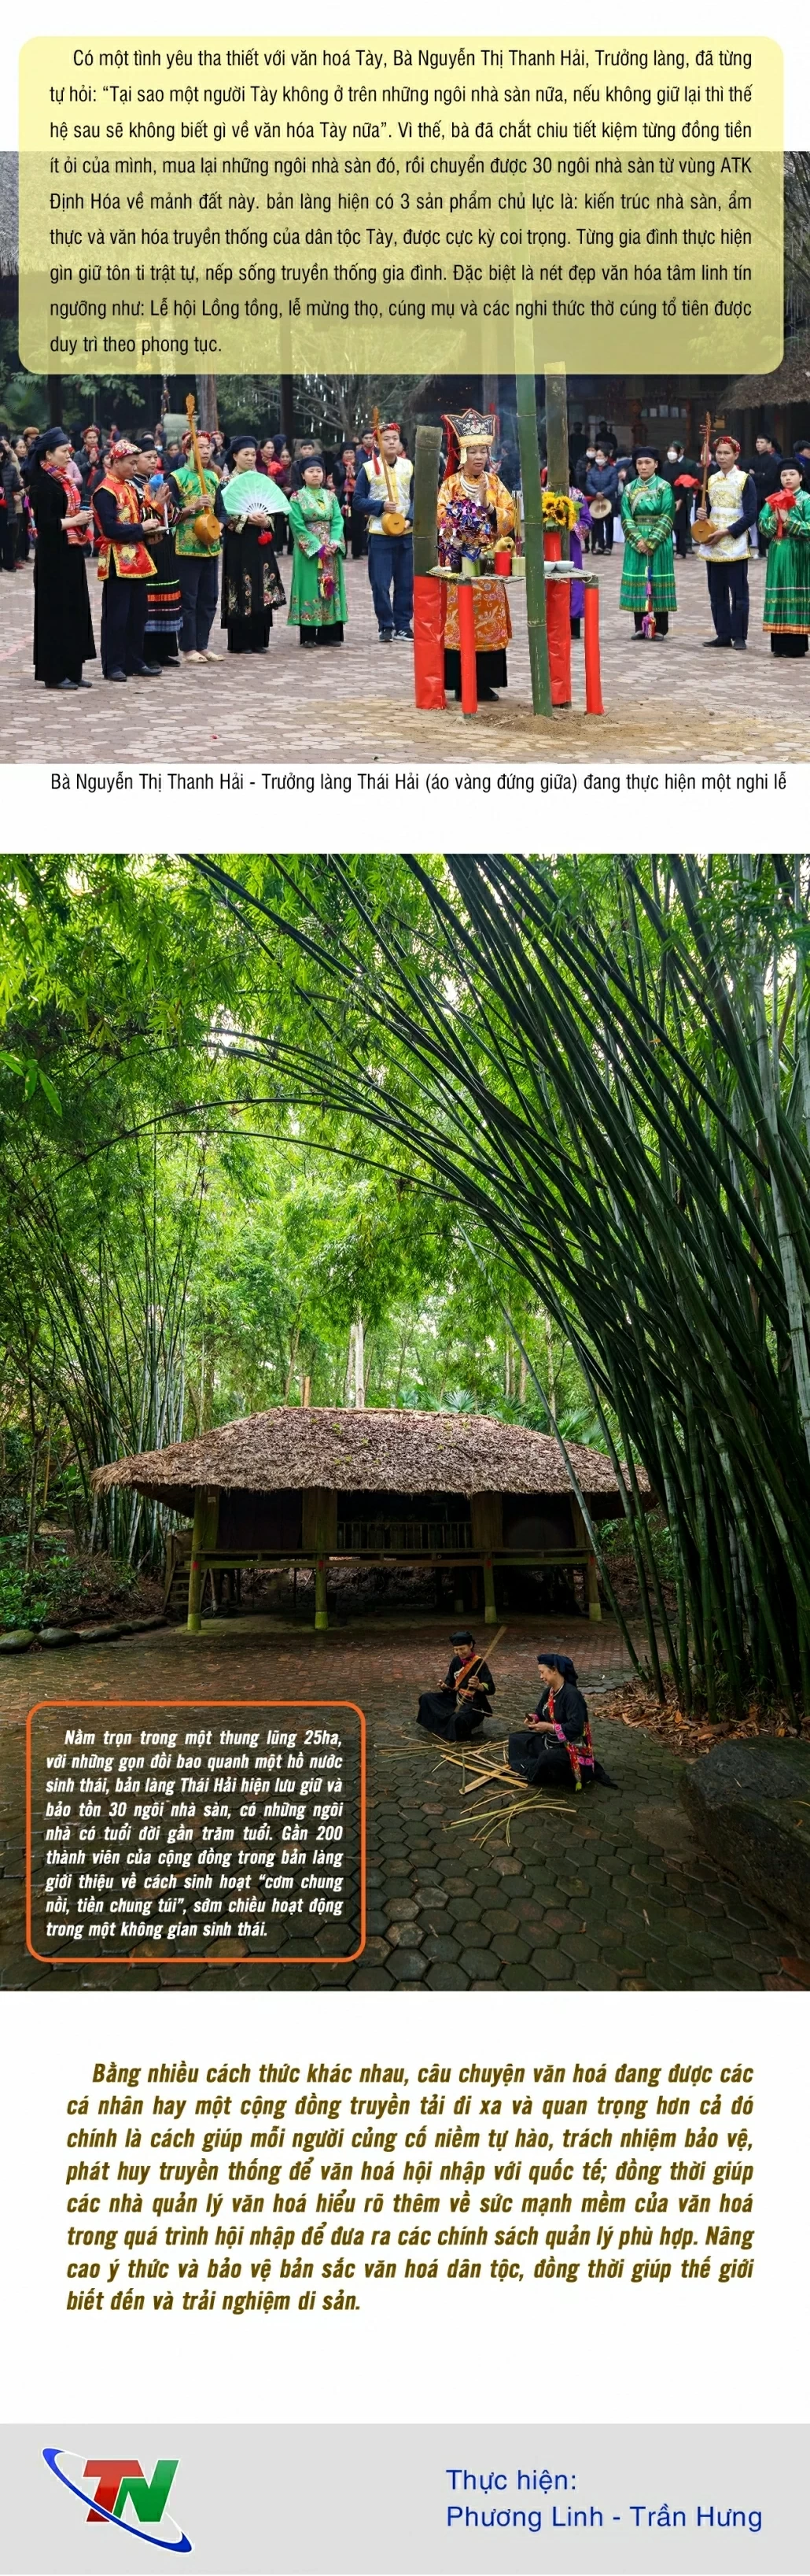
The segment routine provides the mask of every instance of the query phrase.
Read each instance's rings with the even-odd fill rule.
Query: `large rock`
[[[0,1634],[0,1652],[7,1653],[23,1652],[35,1642],[35,1631],[25,1628]]]
[[[729,1869],[745,1891],[805,1933],[810,1935],[810,1745],[798,1741],[765,1739],[751,1742],[721,1744],[683,1771],[681,1791],[696,1832],[715,1858]]]
[[[39,1646],[46,1648],[54,1648],[73,1643],[75,1632],[70,1628],[53,1625],[44,1627],[39,1632],[37,1642]]]

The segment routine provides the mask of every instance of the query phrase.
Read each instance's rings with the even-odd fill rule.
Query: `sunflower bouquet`
[[[546,489],[542,495],[543,524],[545,528],[570,531],[576,526],[579,513],[579,504],[566,494],[552,492]]]

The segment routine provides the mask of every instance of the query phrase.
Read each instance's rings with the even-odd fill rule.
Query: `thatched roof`
[[[101,1492],[119,1484],[158,1498],[178,1511],[192,1514],[194,1489],[267,1491],[325,1487],[332,1491],[471,1494],[493,1491],[549,1497],[571,1491],[563,1460],[554,1437],[488,1417],[396,1410],[281,1407],[237,1420],[190,1441],[105,1465],[95,1471],[92,1484]],[[604,1518],[609,1501],[621,1508],[612,1466],[602,1453],[581,1444],[568,1444],[572,1465],[584,1495],[598,1499]]]
[[[806,328],[794,334],[787,343],[781,363],[771,372],[738,379],[723,391],[722,401],[724,409],[738,411],[766,406],[775,407],[796,403],[810,403],[810,329]]]

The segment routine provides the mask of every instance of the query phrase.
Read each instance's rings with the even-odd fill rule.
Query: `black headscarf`
[[[660,452],[652,442],[641,441],[634,450],[632,456],[633,469],[637,468],[640,458],[653,458],[656,468],[660,470]]]
[[[455,1632],[451,1635],[450,1642],[452,1646],[474,1646],[475,1640],[471,1632],[465,1631],[463,1632]]]
[[[30,453],[30,464],[42,466],[47,456],[52,450],[61,445],[71,446],[72,442],[66,429],[60,425],[54,425],[39,434]]]
[[[230,438],[226,454],[226,463],[230,472],[235,470],[235,456],[241,447],[249,447],[254,451],[254,456],[258,456],[260,443],[258,436],[253,430],[246,427],[234,432]]]
[[[537,1662],[558,1672],[563,1682],[576,1686],[577,1678],[576,1669],[570,1657],[561,1652],[548,1650],[537,1655]]]

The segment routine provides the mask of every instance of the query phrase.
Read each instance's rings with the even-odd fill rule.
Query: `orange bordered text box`
[[[191,1700],[35,1700],[26,1720],[26,1951],[52,1969],[92,1965],[137,1968],[164,1960],[185,1960],[196,1965],[225,1965],[234,1957],[287,1969],[316,1964],[326,1969],[351,1964],[365,1949],[365,1715],[353,1700]],[[95,1910],[99,1908],[92,1889],[105,1879],[105,1893],[111,1890],[111,1869],[116,1879],[116,1853],[112,1840],[131,1835],[129,1801],[139,1792],[139,1811],[134,1811],[142,1836],[158,1840],[171,1790],[177,1816],[173,1849],[165,1855],[139,1855],[140,1866],[163,1874],[158,1890],[131,1895],[135,1872],[128,1869],[130,1911],[188,1877],[188,1843],[203,1831],[203,1816],[195,1816],[194,1798],[206,1798],[208,1857],[212,1868],[225,1868],[212,1834],[224,1834],[224,1820],[229,1813],[220,1795],[240,1795],[239,1821],[254,1817],[263,1795],[273,1795],[273,1816],[306,1816],[306,1797],[314,1809],[315,1767],[339,1769],[339,1796],[329,1799],[329,1824],[320,1824],[325,1843],[320,1860],[333,1862],[339,1833],[339,1871],[345,1854],[345,1827],[335,1821],[345,1803],[345,1758],[352,1766],[350,1828],[353,1868],[357,1868],[357,1896],[350,1910],[357,1921],[357,1945],[350,1950],[265,1950],[248,1946],[244,1932],[237,1932],[237,1947],[234,1951],[234,1928],[208,1937],[208,1945],[197,1951],[176,1940],[150,1940],[146,1923],[133,1946],[89,1950],[94,1927],[87,1927],[87,1947],[72,1939],[64,1947],[38,1948],[33,1940],[33,1911],[44,1911],[48,1891],[53,1899],[63,1899],[76,1875]],[[174,1710],[192,1710],[204,1720],[239,1710],[247,1724],[220,1728],[231,1740],[213,1747],[213,1724],[186,1731],[180,1750],[180,1781],[185,1777],[185,1794],[175,1776],[167,1789],[167,1763],[177,1750],[178,1727],[171,1724]],[[33,1720],[63,1715],[73,1719],[65,1729],[61,1753],[41,1754],[41,1817],[33,1813]],[[242,1770],[249,1723],[260,1731],[265,1717],[265,1748],[258,1767],[276,1771],[273,1789],[250,1783],[247,1776],[236,1791],[228,1773]],[[113,1833],[108,1867],[93,1881],[93,1846],[103,1808],[103,1794],[116,1815],[116,1822],[109,1815],[102,1830]],[[53,1855],[41,1878],[41,1903],[39,1907],[39,1880],[33,1877],[33,1833],[49,1831]],[[59,1794],[73,1782],[67,1768],[67,1740],[72,1760],[80,1769],[80,1816],[69,1815],[69,1799]],[[130,1730],[121,1726],[121,1713],[142,1713],[168,1721]],[[291,1861],[306,1844],[306,1835],[296,1828],[296,1839],[283,1839],[283,1858]],[[214,1770],[226,1764],[226,1780],[202,1780],[189,1774],[194,1764]],[[59,1844],[79,1833],[86,1850],[59,1855]],[[358,1722],[346,1742],[341,1722],[329,1732],[328,1717]],[[194,1907],[200,1911],[222,1911],[220,1898]],[[314,1932],[325,1928],[314,1900]],[[262,1868],[263,1855],[247,1862],[247,1868]],[[286,1886],[293,1886],[293,1868],[282,1874]],[[149,1752],[149,1780],[143,1778],[148,1752],[156,1743],[157,1752]],[[266,1911],[293,1911],[290,1906],[264,1906]],[[104,1777],[90,1777],[90,1765],[98,1765]],[[301,1789],[303,1777],[311,1777],[311,1791]],[[285,1793],[278,1795],[278,1777],[285,1779]],[[231,1902],[231,1911],[239,1915],[239,1896]],[[184,1900],[172,1895],[172,1911]],[[139,1753],[125,1752],[133,1744],[139,1744]],[[291,1728],[282,1728],[285,1716],[291,1719]],[[99,1733],[104,1747],[95,1753]],[[105,1723],[117,1712],[119,1723]],[[257,1752],[257,1745],[249,1741],[249,1752]],[[101,1795],[86,1795],[90,1787]],[[154,1825],[154,1807],[160,1810]]]

